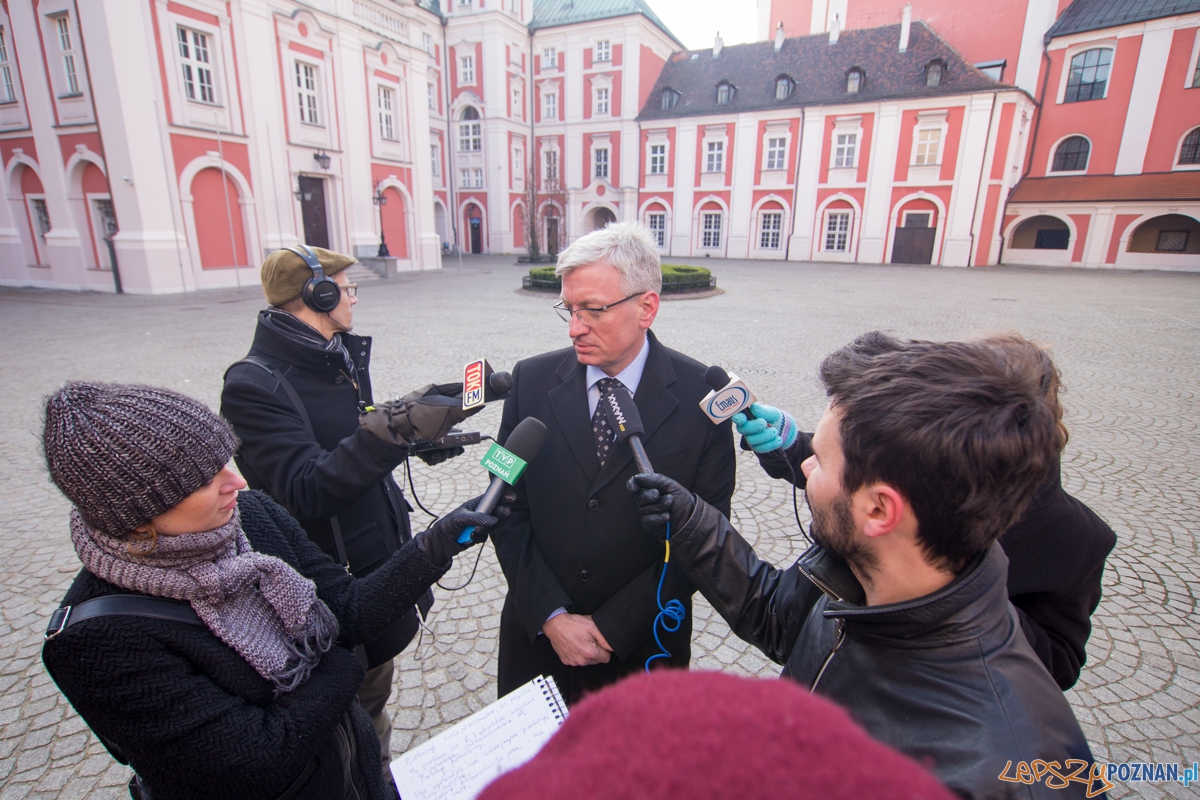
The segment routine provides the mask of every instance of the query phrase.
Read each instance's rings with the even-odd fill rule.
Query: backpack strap
[[[101,616],[133,616],[157,619],[201,626],[205,625],[188,602],[143,595],[115,594],[94,598],[73,606],[69,605],[61,607],[52,614],[44,638],[49,641],[71,625]]]
[[[248,355],[239,361],[233,364],[227,369],[224,377],[227,378],[229,370],[240,364],[251,364],[269,373],[285,391],[306,426],[315,439],[316,435],[311,420],[299,395],[278,367],[265,359],[255,355]],[[338,562],[349,571],[349,560],[338,516],[334,515],[328,519],[330,526]]]

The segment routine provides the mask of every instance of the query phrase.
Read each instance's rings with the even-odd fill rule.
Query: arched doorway
[[[450,241],[449,233],[447,223],[447,216],[445,206],[439,201],[435,200],[434,205],[434,214],[435,230],[442,244],[443,249],[446,249]]]
[[[409,258],[407,239],[407,220],[406,205],[402,194],[394,187],[388,187],[382,193],[386,201],[381,210],[383,235],[388,247],[389,254],[393,257],[404,259]]]
[[[483,235],[482,230],[482,212],[477,205],[471,203],[465,208],[466,225],[468,233],[469,252],[473,254],[481,254],[483,251],[482,240]]]
[[[512,216],[513,246],[516,248],[524,248],[526,245],[526,225],[525,220],[524,207],[521,203],[517,203],[513,209]]]
[[[239,192],[233,180],[223,171],[210,167],[197,172],[191,183],[192,206],[201,265],[202,269],[225,268],[249,265]],[[317,246],[328,246],[320,243],[309,242]]]
[[[593,230],[598,230],[617,220],[615,214],[611,209],[602,206],[595,208],[591,214],[591,222]]]
[[[547,255],[553,257],[557,256],[560,246],[560,218],[557,207],[549,205],[544,208],[543,215],[545,234],[546,251]]]

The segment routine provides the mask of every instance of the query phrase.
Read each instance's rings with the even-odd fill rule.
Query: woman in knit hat
[[[199,402],[170,390],[141,386],[73,382],[46,400],[43,446],[51,478],[73,504],[70,535],[83,566],[62,603],[82,612],[84,602],[109,595],[140,595],[173,600],[192,621],[123,615],[95,616],[75,623],[59,614],[43,648],[43,659],[62,692],[114,755],[134,768],[133,797],[173,798],[355,798],[365,800],[395,796],[381,772],[378,739],[355,697],[364,672],[351,648],[374,637],[448,570],[462,531],[470,525],[485,531],[509,512],[503,505],[490,515],[474,513],[475,499],[459,507],[395,552],[388,563],[367,577],[357,580],[313,545],[286,511],[263,494],[244,490],[245,482],[227,465],[238,443],[228,424]]]

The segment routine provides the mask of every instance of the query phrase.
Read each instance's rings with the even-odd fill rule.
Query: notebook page
[[[551,697],[553,682],[538,678],[459,722],[454,726],[406,753],[391,763],[391,769],[402,800],[471,800],[497,776],[529,761],[561,725],[563,712]]]

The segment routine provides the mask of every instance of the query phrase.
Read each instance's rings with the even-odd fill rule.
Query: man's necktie
[[[623,388],[623,384],[615,378],[605,377],[596,382],[600,392],[600,399],[592,418],[593,434],[596,446],[599,465],[603,468],[614,442],[614,432],[604,412],[603,405],[606,396],[611,394],[618,388]]]

